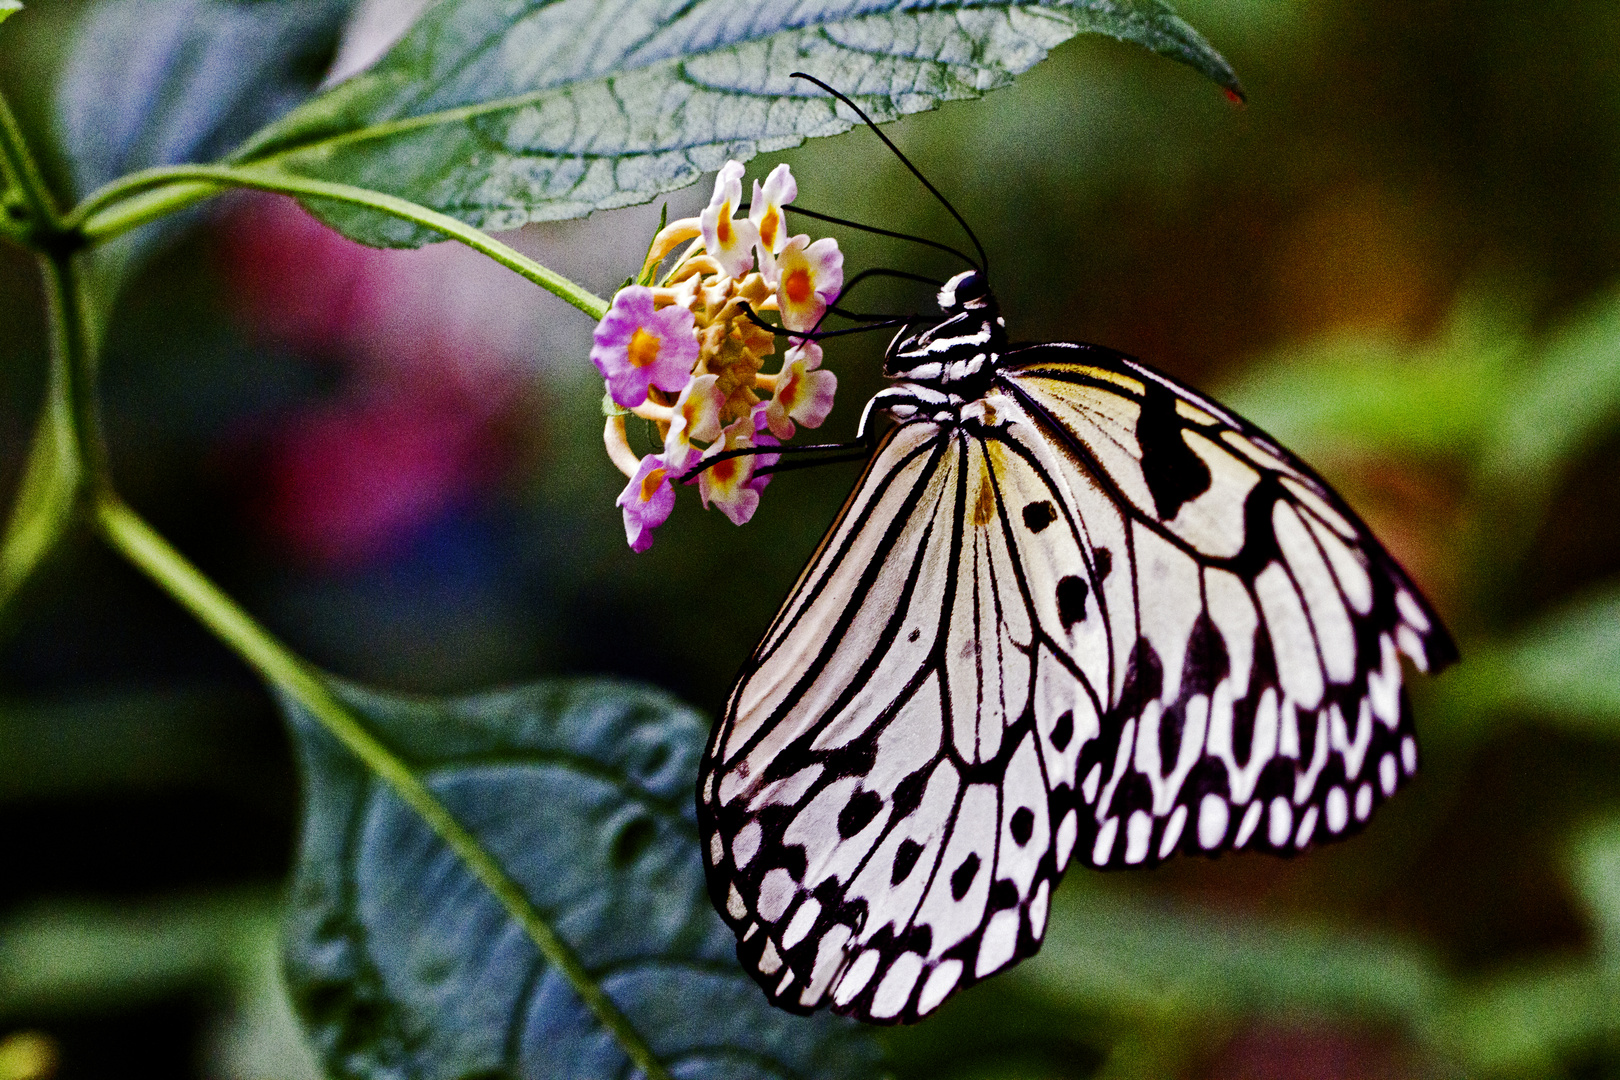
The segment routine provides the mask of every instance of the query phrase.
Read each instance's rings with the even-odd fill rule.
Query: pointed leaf
[[[335,688],[367,728],[411,770],[517,886],[672,1074],[687,1080],[753,1077],[862,1077],[875,1075],[875,1051],[862,1030],[831,1017],[799,1018],[773,1008],[735,961],[734,940],[707,897],[696,832],[693,785],[707,723],[662,695],[613,683],[556,683],[451,701],[403,700],[356,689]],[[545,961],[523,927],[425,822],[296,703],[287,703],[306,778],[306,818],[288,939],[288,983],[332,1077],[443,1078],[492,1075],[561,1078],[623,1077],[631,1071],[624,1048],[583,1004],[566,976]]]
[[[377,65],[308,103],[253,140],[233,160],[276,166],[302,175],[387,191],[493,231],[635,203],[690,183],[729,158],[742,159],[848,129],[855,118],[812,85],[789,77],[797,69],[824,78],[883,121],[1000,87],[1077,33],[1101,33],[1137,43],[1191,65],[1234,93],[1241,92],[1229,65],[1162,0],[1049,0],[1045,3],[970,2],[942,8],[916,1],[761,3],[720,0],[670,6],[657,0],[560,0],[550,3],[449,0],[436,4]],[[375,244],[410,245],[434,238],[411,226],[356,209],[325,204],[314,208],[348,235]]]

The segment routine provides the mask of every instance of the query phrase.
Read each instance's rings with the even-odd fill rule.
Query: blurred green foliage
[[[1288,864],[1243,857],[1108,879],[1075,872],[1055,903],[1048,947],[1015,973],[973,989],[922,1026],[884,1036],[900,1076],[1620,1076],[1620,297],[1620,68],[1613,61],[1620,11],[1600,1],[1198,0],[1181,9],[1242,71],[1251,104],[1238,112],[1191,74],[1111,42],[1072,42],[1009,89],[889,129],[984,235],[1015,337],[1102,340],[1211,390],[1321,467],[1429,589],[1462,641],[1463,664],[1415,692],[1426,774],[1354,842]],[[543,675],[605,672],[653,680],[711,712],[852,482],[848,467],[778,479],[747,530],[683,506],[645,557],[626,553],[612,496],[621,483],[600,453],[599,390],[583,358],[589,321],[555,305],[562,345],[533,367],[512,469],[486,498],[361,567],[312,568],[263,538],[239,461],[245,433],[288,422],[357,376],[340,362],[245,329],[221,267],[220,218],[172,242],[126,286],[112,319],[105,369],[113,453],[128,495],[289,640],[346,676],[433,691]],[[227,656],[120,566],[74,545],[20,599],[0,661],[0,858],[0,1026],[59,1039],[65,1077],[99,1075],[112,1042],[123,1074],[311,1075],[273,984],[274,890],[289,872],[295,800],[288,750],[268,703]],[[859,132],[789,153],[807,206],[938,237],[953,234],[895,163]],[[0,255],[0,473],[14,487],[45,372],[37,286],[28,263],[8,250]],[[84,2],[43,2],[7,24],[0,76],[37,144],[51,145],[52,104],[27,88],[50,85]],[[604,291],[629,273],[646,239],[646,214],[533,230],[525,241],[559,258],[625,233],[623,263],[574,273]],[[877,379],[878,342],[837,352],[844,429]],[[910,248],[851,236],[851,262],[937,270]],[[870,304],[918,302],[899,290]]]

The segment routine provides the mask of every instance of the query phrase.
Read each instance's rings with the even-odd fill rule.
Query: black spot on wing
[[[1111,552],[1106,548],[1098,547],[1094,549],[1093,556],[1095,579],[1099,585],[1107,579],[1112,570],[1112,559]]]
[[[1017,809],[1012,816],[1009,825],[1012,836],[1016,843],[1022,846],[1028,842],[1033,832],[1034,815],[1029,807],[1025,806]]]
[[[841,838],[847,839],[860,833],[876,816],[882,806],[882,798],[874,792],[863,790],[855,793],[844,806],[838,816],[838,828]]]
[[[1170,390],[1154,382],[1148,382],[1137,427],[1137,438],[1142,451],[1141,466],[1160,520],[1169,521],[1176,516],[1182,505],[1207,491],[1211,483],[1209,467],[1189,446],[1183,437],[1183,424],[1175,409],[1176,397]]]
[[[906,839],[900,843],[895,855],[891,872],[891,886],[897,886],[906,879],[914,868],[923,849],[921,845],[910,839]]]
[[[1129,657],[1120,699],[1115,712],[1123,721],[1139,716],[1147,704],[1160,696],[1163,686],[1163,666],[1157,654],[1145,639],[1138,639]]]
[[[1025,506],[1022,512],[1023,521],[1028,529],[1033,533],[1040,533],[1056,519],[1056,514],[1052,503],[1046,500],[1036,501]]]
[[[1067,710],[1059,716],[1050,734],[1050,741],[1054,749],[1060,752],[1066,749],[1074,733],[1073,714],[1072,710]]]
[[[970,889],[980,867],[980,860],[978,854],[970,852],[949,878],[953,899],[958,901],[962,900]]]
[[[997,911],[1015,907],[1019,901],[1019,895],[1017,887],[1013,881],[1006,879],[1000,879],[993,884],[988,898],[987,909],[991,911]]]
[[[1069,575],[1061,578],[1057,585],[1056,596],[1060,620],[1065,630],[1084,620],[1086,604],[1089,588],[1085,580],[1077,576]]]
[[[1230,673],[1230,659],[1223,638],[1206,611],[1200,613],[1193,626],[1184,662],[1182,682],[1182,698],[1186,699],[1199,694],[1211,694],[1220,681]]]

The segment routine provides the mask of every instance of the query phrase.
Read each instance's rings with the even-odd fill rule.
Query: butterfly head
[[[983,272],[971,270],[955,275],[940,288],[937,299],[942,313],[936,319],[911,323],[899,333],[889,347],[885,361],[886,376],[955,391],[967,396],[977,396],[973,385],[989,378],[1006,347],[1005,325]]]

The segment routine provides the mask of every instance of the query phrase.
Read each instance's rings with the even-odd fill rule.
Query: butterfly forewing
[[[1356,831],[1417,766],[1398,655],[1435,669],[1455,656],[1439,620],[1362,524],[1308,468],[1218,405],[1119,354],[1093,347],[1046,345],[1006,355],[983,398],[902,424],[887,438],[734,688],[705,758],[699,796],[711,891],[739,938],[739,955],[777,1003],[800,1011],[825,1006],[880,1022],[918,1019],[954,991],[1035,952],[1044,931],[1051,893],[1072,855],[1095,867],[1149,866],[1175,853],[1249,848],[1285,854]]]

